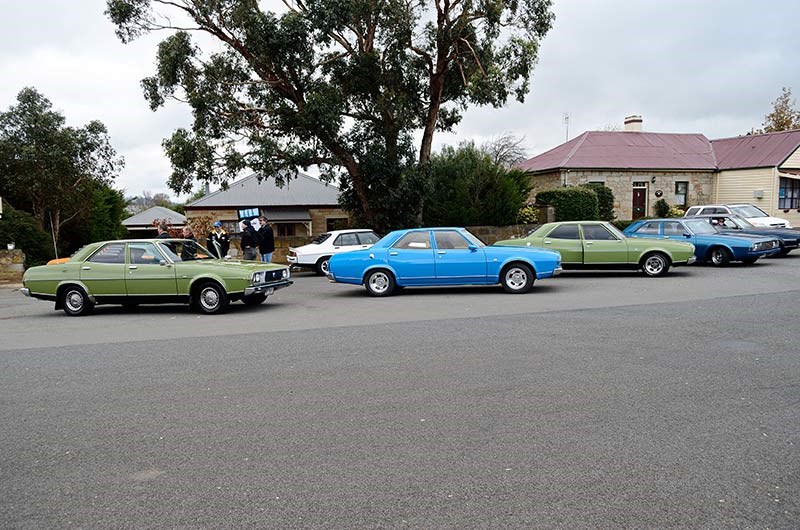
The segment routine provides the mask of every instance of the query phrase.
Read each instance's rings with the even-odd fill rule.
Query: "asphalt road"
[[[100,306],[92,317],[72,318],[5,288],[0,294],[0,528],[268,529],[745,528],[800,528],[800,364],[797,317],[800,255],[719,270],[700,266],[677,269],[666,278],[650,279],[634,273],[570,273],[537,283],[530,295],[507,295],[497,288],[411,290],[387,299],[369,299],[362,288],[331,284],[307,273],[259,307],[233,306],[227,315],[199,316],[180,306],[149,306],[132,311]]]

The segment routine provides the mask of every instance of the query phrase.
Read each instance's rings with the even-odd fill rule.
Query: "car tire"
[[[783,257],[784,257],[788,256],[792,249],[788,249],[784,246],[786,245],[782,245],[781,244],[779,253],[776,255]]]
[[[533,286],[535,279],[535,275],[531,267],[523,263],[512,263],[504,268],[501,272],[500,277],[500,282],[506,292],[513,294],[524,294],[530,291]]]
[[[227,308],[229,300],[225,291],[217,282],[204,282],[195,289],[193,299],[193,304],[198,311],[205,314],[218,314],[224,312]]]
[[[660,252],[653,252],[644,256],[641,262],[641,268],[644,274],[649,277],[657,277],[664,276],[668,272],[671,265],[669,258],[664,254]]]
[[[241,299],[243,303],[248,306],[255,306],[260,304],[264,302],[267,298],[267,294],[251,294],[253,295],[245,296]]]
[[[82,316],[91,313],[95,304],[89,298],[86,292],[82,287],[75,285],[69,285],[62,289],[59,296],[60,300],[60,304],[64,312],[69,316]]]
[[[718,267],[722,267],[727,266],[730,262],[731,258],[731,254],[726,247],[714,247],[709,250],[708,257],[708,261],[713,265]]]
[[[744,264],[749,265],[755,264],[758,259],[757,257],[751,257],[747,258],[744,258],[742,261]]]
[[[382,269],[376,269],[367,273],[364,282],[365,287],[370,296],[379,297],[389,296],[395,291],[396,283],[394,276],[388,270]]]
[[[317,261],[315,265],[315,270],[318,275],[326,276],[329,271],[329,261],[331,256],[324,256]]]

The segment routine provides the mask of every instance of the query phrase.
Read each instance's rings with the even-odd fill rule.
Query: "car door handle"
[[[547,245],[551,244],[551,241],[550,240],[544,240],[544,244],[549,244]]]
[[[445,255],[446,253],[446,251],[442,250],[440,250],[436,253],[440,255]]]
[[[591,241],[586,241],[585,244],[587,245],[591,245],[594,243]]]
[[[83,266],[82,269],[83,270],[91,270],[91,267],[87,266]]]
[[[139,268],[135,265],[130,265],[128,268],[131,270],[132,270]]]
[[[394,256],[398,255],[398,252],[394,251],[389,253],[390,256]]]

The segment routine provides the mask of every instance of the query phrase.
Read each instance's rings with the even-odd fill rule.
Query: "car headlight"
[[[288,267],[284,269],[282,275],[283,279],[288,279],[290,276],[290,270]]]
[[[265,276],[265,272],[254,272],[252,280],[254,284],[262,283],[264,280]]]

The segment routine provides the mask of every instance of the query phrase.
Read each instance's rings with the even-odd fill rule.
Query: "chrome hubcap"
[[[525,271],[520,268],[515,267],[508,270],[506,274],[505,279],[506,285],[510,288],[514,290],[518,290],[523,288],[527,282],[527,275]]]
[[[325,260],[321,263],[320,267],[323,273],[327,274],[329,271],[329,261],[327,260]]]
[[[370,276],[369,283],[372,290],[377,293],[383,293],[388,289],[389,285],[389,280],[388,276],[384,273],[376,273]]]
[[[67,306],[71,311],[76,312],[80,311],[83,307],[84,303],[84,299],[81,293],[77,291],[70,291],[65,298],[65,302]]]
[[[718,250],[715,250],[712,254],[712,261],[716,264],[720,264],[722,261],[722,251]]]
[[[205,309],[212,310],[216,308],[219,303],[219,295],[215,289],[209,287],[202,290],[200,297],[200,301],[202,305]]]
[[[649,274],[656,274],[660,273],[663,269],[664,265],[663,259],[657,256],[653,256],[648,258],[645,264],[645,268]]]

